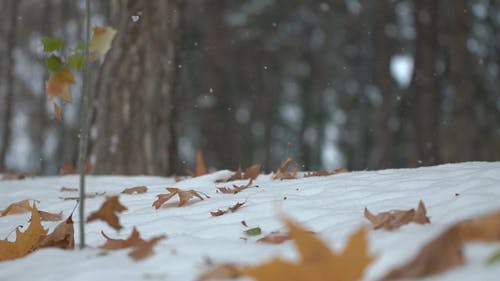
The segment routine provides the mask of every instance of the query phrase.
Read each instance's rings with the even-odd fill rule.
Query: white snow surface
[[[414,256],[422,246],[455,222],[500,209],[500,162],[471,162],[421,168],[352,172],[323,177],[312,177],[293,180],[272,180],[270,175],[261,175],[253,182],[259,187],[252,187],[235,195],[216,193],[216,187],[230,186],[247,182],[214,183],[216,179],[227,177],[233,173],[226,170],[195,178],[190,178],[177,183],[171,178],[136,176],[88,176],[87,192],[104,192],[108,195],[120,195],[119,200],[129,209],[119,215],[123,229],[118,232],[100,221],[86,223],[86,250],[41,249],[19,260],[0,262],[0,281],[12,280],[41,281],[64,280],[80,281],[107,280],[196,280],[197,276],[209,268],[205,263],[208,258],[215,263],[232,262],[242,264],[258,264],[277,256],[292,260],[298,259],[292,240],[279,245],[256,243],[257,239],[273,231],[286,231],[278,215],[282,212],[318,234],[334,250],[342,249],[349,235],[363,225],[369,225],[363,214],[364,207],[375,213],[396,209],[416,208],[419,200],[424,200],[431,222],[427,225],[409,224],[395,231],[369,230],[369,251],[378,257],[365,272],[364,280],[376,280],[396,266],[403,264]],[[78,176],[32,178],[19,181],[0,181],[0,210],[12,203],[25,199],[38,199],[38,209],[51,212],[63,211],[67,217],[75,207],[75,201],[63,201],[60,197],[77,196],[77,192],[60,192],[61,186],[78,187]],[[500,248],[500,243],[476,243],[465,246],[466,265],[425,280],[500,280],[500,264],[486,265],[487,258]],[[114,238],[127,238],[134,225],[144,238],[165,234],[169,237],[155,246],[155,255],[138,263],[127,256],[128,249],[105,252],[97,247],[105,242],[100,230]],[[151,206],[157,194],[166,193],[165,187],[171,186],[186,189],[194,189],[208,194],[210,198],[186,206],[155,209]],[[30,214],[0,216],[0,238],[15,239],[14,228],[19,225],[28,225]],[[245,200],[245,205],[236,212],[213,218],[209,212],[227,208]],[[261,227],[262,235],[245,240],[243,220],[251,227]],[[106,197],[86,199],[86,215],[98,209]],[[137,195],[120,194],[122,189],[145,184],[149,192]],[[78,244],[78,211],[72,216],[75,221],[75,239]],[[51,231],[59,222],[42,223]]]

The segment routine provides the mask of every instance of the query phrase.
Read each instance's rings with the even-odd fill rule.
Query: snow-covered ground
[[[64,280],[82,281],[105,280],[193,280],[208,268],[207,258],[215,263],[232,262],[243,264],[260,263],[276,255],[292,260],[298,256],[291,241],[278,245],[255,243],[257,239],[273,231],[286,231],[277,215],[282,212],[314,231],[334,249],[342,248],[349,235],[361,225],[369,223],[362,214],[365,207],[376,213],[393,209],[414,209],[422,199],[432,223],[427,225],[409,224],[395,231],[370,230],[370,251],[378,257],[366,272],[364,280],[376,280],[394,267],[404,263],[417,253],[423,244],[435,237],[449,225],[466,218],[471,218],[500,208],[500,162],[488,163],[481,162],[444,165],[426,168],[352,172],[323,177],[314,177],[292,180],[272,180],[270,175],[260,175],[253,183],[259,187],[249,188],[235,195],[216,193],[216,187],[246,184],[247,180],[228,183],[213,183],[217,179],[227,177],[232,172],[223,171],[175,183],[174,179],[157,177],[93,176],[88,178],[87,192],[104,192],[108,195],[118,195],[124,188],[142,185],[148,186],[148,193],[136,195],[120,194],[120,201],[129,209],[119,215],[123,228],[119,233],[100,220],[86,224],[87,243],[89,247],[82,251],[77,250],[41,249],[19,260],[0,262],[0,281],[11,280],[41,281]],[[76,201],[64,201],[59,197],[76,196],[76,192],[60,192],[61,187],[77,187],[78,180],[76,176],[34,178],[17,181],[0,181],[0,210],[12,203],[25,199],[37,199],[39,209],[57,213],[62,210],[67,217],[73,209]],[[495,251],[500,250],[500,243],[467,244],[465,249],[466,265],[426,280],[500,280],[500,263],[488,266],[485,261]],[[169,237],[155,246],[155,255],[138,263],[127,256],[129,249],[105,252],[98,248],[106,239],[100,234],[101,230],[113,238],[126,238],[135,225],[144,238],[165,234]],[[183,207],[153,209],[151,205],[157,194],[166,193],[165,187],[169,186],[200,191],[208,194],[211,198]],[[27,225],[31,214],[0,216],[0,238],[15,239],[13,231],[17,225]],[[212,218],[209,212],[228,207],[246,200],[245,205],[235,212]],[[105,198],[101,196],[86,201],[87,215],[99,208]],[[261,227],[262,235],[245,239],[243,221],[250,227]],[[78,213],[74,214],[76,237],[78,243]],[[60,222],[43,222],[51,230]]]

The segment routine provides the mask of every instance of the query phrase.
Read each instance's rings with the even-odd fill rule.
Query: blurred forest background
[[[302,170],[331,169],[344,166],[352,170],[411,167],[451,162],[477,160],[500,161],[500,0],[332,0],[326,1],[304,0],[122,0],[92,2],[92,25],[112,25],[118,32],[104,63],[92,69],[92,113],[90,154],[95,173],[148,174],[164,175],[179,174],[192,167],[197,149],[203,149],[207,165],[219,169],[232,169],[260,162],[266,171],[274,170],[290,154]],[[64,122],[55,121],[51,103],[45,97],[45,82],[49,74],[45,68],[41,38],[45,36],[61,37],[69,47],[84,41],[84,0],[1,0],[0,8],[0,171],[26,171],[36,174],[56,174],[64,162],[75,163],[78,154],[81,73],[77,75],[79,84],[71,89],[76,96],[72,104],[64,104]]]

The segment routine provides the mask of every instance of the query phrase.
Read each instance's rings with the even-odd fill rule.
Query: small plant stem
[[[79,221],[80,243],[80,249],[85,248],[85,217],[84,213],[85,207],[85,182],[87,158],[89,124],[88,115],[90,105],[89,102],[89,94],[90,72],[88,59],[89,55],[90,27],[90,0],[85,0],[86,14],[86,18],[84,58],[83,70],[82,93],[82,100],[81,125],[79,145],[79,159],[78,164],[80,177],[79,184],[79,189],[80,193],[79,198]]]

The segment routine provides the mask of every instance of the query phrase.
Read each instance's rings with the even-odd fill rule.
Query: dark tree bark
[[[473,62],[471,53],[467,50],[467,43],[471,30],[471,16],[467,4],[470,1],[460,0],[455,0],[450,2],[451,7],[450,24],[451,31],[449,45],[450,69],[451,81],[454,93],[455,104],[454,107],[454,114],[456,121],[456,146],[455,151],[457,158],[450,160],[467,161],[474,160],[478,157],[479,145],[479,141],[478,126],[474,112],[475,101],[474,88]]]
[[[5,102],[3,112],[2,121],[3,123],[1,127],[3,128],[2,136],[3,140],[0,149],[0,171],[6,170],[6,161],[7,153],[11,143],[12,126],[12,117],[14,102],[14,87],[15,83],[14,78],[14,49],[17,38],[16,20],[18,15],[19,1],[8,1],[9,5],[9,24],[7,37],[6,52],[5,79]]]
[[[414,11],[417,34],[414,71],[411,84],[411,103],[414,134],[415,155],[410,157],[410,161],[416,161],[420,164],[426,165],[437,164],[440,160],[439,127],[441,101],[439,87],[439,79],[436,68],[438,56],[438,1],[432,0],[422,0],[415,3],[416,6]]]
[[[112,25],[117,26],[117,35],[100,73],[97,90],[95,129],[97,133],[93,146],[96,160],[95,173],[148,174],[166,175],[173,172],[176,156],[176,130],[173,126],[175,122],[176,98],[180,73],[182,66],[179,54],[179,26],[182,13],[179,0],[157,1],[122,0],[111,2]]]
[[[392,159],[393,161],[392,152],[394,149],[394,133],[390,127],[390,120],[394,113],[395,89],[395,84],[390,72],[390,64],[393,53],[393,47],[395,42],[390,38],[385,30],[391,19],[394,6],[391,0],[378,0],[374,2],[375,8],[375,34],[378,34],[375,37],[375,81],[381,96],[381,104],[377,107],[378,115],[378,124],[376,132],[375,159],[376,162],[374,166],[378,168],[387,168],[393,166]]]

